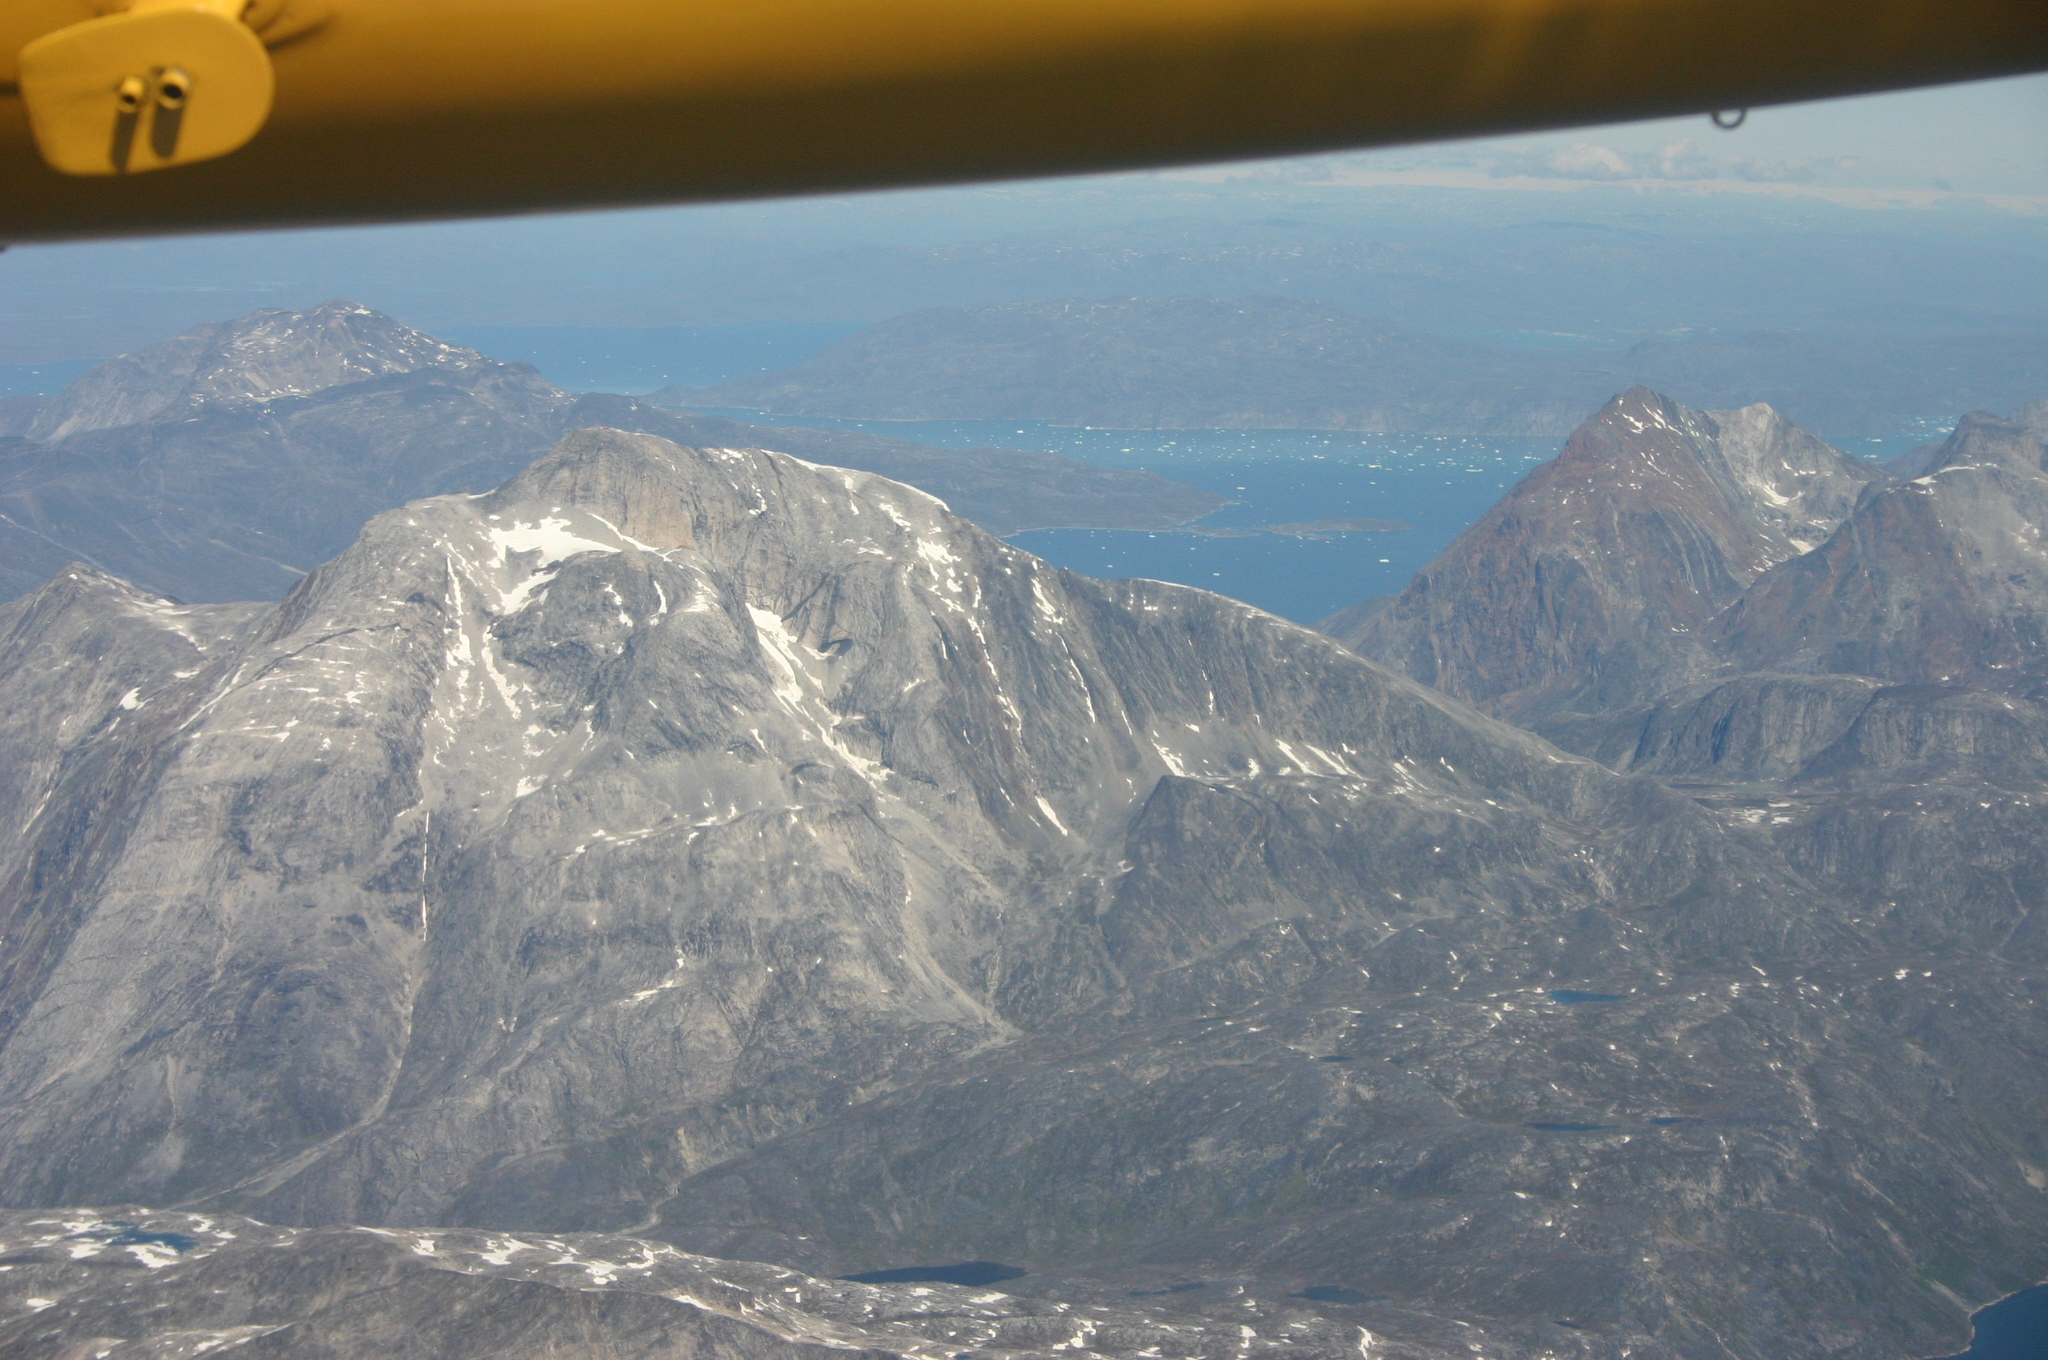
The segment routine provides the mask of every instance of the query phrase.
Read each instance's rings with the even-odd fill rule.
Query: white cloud
[[[1844,163],[1846,158],[1806,159],[1739,158],[1709,155],[1690,137],[1663,145],[1654,151],[1631,154],[1599,143],[1577,142],[1566,148],[1539,147],[1505,150],[1493,158],[1487,170],[1495,178],[1529,177],[1601,182],[1652,180],[1691,181],[1735,180],[1757,183],[1804,183],[1814,181],[1821,172]]]

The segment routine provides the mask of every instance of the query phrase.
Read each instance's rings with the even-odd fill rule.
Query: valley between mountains
[[[277,599],[191,602],[73,562],[0,614],[0,1355],[618,1355],[997,1357],[1784,1360],[1944,1356],[1967,1345],[1969,1312],[2048,1276],[2048,730],[2040,713],[2044,454],[2030,425],[1973,416],[1912,480],[1845,456],[1763,408],[1697,413],[1641,389],[1618,398],[1405,590],[1311,631],[1224,597],[1162,582],[1090,580],[1020,552],[925,491],[740,425],[615,428],[558,393],[523,431],[580,419],[495,488],[406,495]],[[271,433],[319,404],[404,398],[421,368],[216,409]],[[129,387],[37,416],[66,459]],[[841,1277],[977,1261],[1005,1266],[976,1284]],[[108,441],[184,439],[161,412],[122,409]],[[458,467],[470,417],[425,429]],[[344,346],[330,377],[375,364]]]

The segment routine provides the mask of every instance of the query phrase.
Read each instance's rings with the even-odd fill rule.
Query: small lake
[[[2048,1360],[2048,1284],[2022,1291],[1973,1314],[1974,1337],[1969,1351],[1945,1360]]]
[[[1224,536],[1185,532],[1042,530],[1015,535],[1015,544],[1060,566],[1101,578],[1147,577],[1216,591],[1308,625],[1369,596],[1394,593],[1533,468],[1557,454],[1562,438],[1389,436],[1320,431],[1200,430],[1127,431],[1061,427],[1035,421],[867,421],[793,417],[724,409],[716,414],[759,423],[856,430],[943,447],[1004,447],[1048,451],[1101,467],[1144,469],[1230,497],[1234,503],[1198,521],[1202,528],[1251,529],[1264,525],[1311,525],[1322,519],[1373,519],[1405,523],[1402,531]],[[1917,436],[1852,441],[1850,451],[1869,458],[1884,458],[1921,442]]]
[[[943,1283],[971,1287],[982,1287],[1024,1276],[1027,1272],[1021,1268],[998,1263],[978,1260],[945,1265],[932,1265],[889,1268],[841,1276],[848,1281],[873,1284],[900,1283]]]

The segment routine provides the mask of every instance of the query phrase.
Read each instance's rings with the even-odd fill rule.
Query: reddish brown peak
[[[1612,398],[1601,414],[1605,416],[1611,413],[1626,413],[1635,415],[1639,418],[1652,415],[1663,415],[1668,419],[1673,418],[1683,409],[1646,385],[1639,384]]]
[[[1654,465],[1660,481],[1701,473],[1695,439],[1712,431],[1699,429],[1699,416],[1647,387],[1638,386],[1616,396],[1575,430],[1554,464],[1558,472],[1575,477],[1608,478],[1619,465],[1648,462]]]
[[[2035,429],[1982,412],[1973,412],[1961,418],[1955,430],[1928,466],[1927,475],[1931,476],[1950,469],[1993,466],[2026,471],[2041,471],[2044,455],[2042,441]]]
[[[1692,413],[1653,390],[1639,385],[1614,397],[1575,431],[1571,442],[1578,443],[1582,435],[1609,432],[1620,437],[1623,447],[1636,442],[1639,436],[1666,433],[1676,437],[1684,436]]]
[[[1694,433],[1699,415],[1649,388],[1639,385],[1617,396],[1603,409],[1598,418],[1627,435],[1640,435],[1664,432],[1680,437]]]

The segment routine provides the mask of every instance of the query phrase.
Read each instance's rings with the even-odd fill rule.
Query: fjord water
[[[1973,1317],[1973,1341],[1970,1350],[1947,1360],[2048,1360],[2048,1283],[2010,1296],[1977,1312]]]
[[[1535,466],[1556,454],[1555,439],[1390,437],[1307,431],[1189,431],[1133,432],[1046,429],[1032,432],[1052,451],[1089,462],[1139,467],[1231,497],[1234,503],[1198,521],[1201,527],[1250,529],[1265,525],[1313,523],[1326,517],[1380,519],[1412,526],[1395,531],[1229,537],[1187,532],[1056,530],[1028,532],[1013,539],[1020,546],[1065,567],[1096,577],[1151,577],[1212,590],[1308,624],[1369,596],[1395,592]]]
[[[1098,466],[1143,469],[1231,497],[1232,504],[1197,521],[1196,529],[1243,529],[1337,518],[1389,519],[1412,527],[1396,531],[1223,536],[1191,531],[1037,530],[1015,535],[1015,544],[1057,565],[1100,578],[1152,578],[1211,590],[1309,624],[1364,598],[1395,592],[1533,468],[1555,455],[1562,441],[1546,437],[1429,437],[1293,430],[1104,430],[1010,421],[857,421],[720,410],[735,418],[774,424],[853,429],[945,447],[1008,447],[1048,451]],[[1849,450],[1870,459],[1889,456],[1925,439],[1919,435],[1850,442]]]
[[[1318,431],[1188,430],[1135,431],[1068,428],[1033,422],[967,421],[849,421],[719,412],[762,422],[857,429],[944,447],[1009,447],[1048,451],[1106,468],[1141,468],[1230,497],[1233,503],[1197,521],[1197,529],[1247,529],[1276,524],[1307,524],[1326,517],[1391,520],[1413,527],[1390,532],[1344,532],[1313,536],[1262,532],[1238,537],[1186,531],[1036,530],[1015,535],[1015,544],[1058,565],[1099,578],[1147,578],[1191,585],[1239,599],[1307,624],[1368,596],[1395,591],[1530,469],[1555,454],[1558,441],[1545,438],[1444,438],[1387,436]]]

